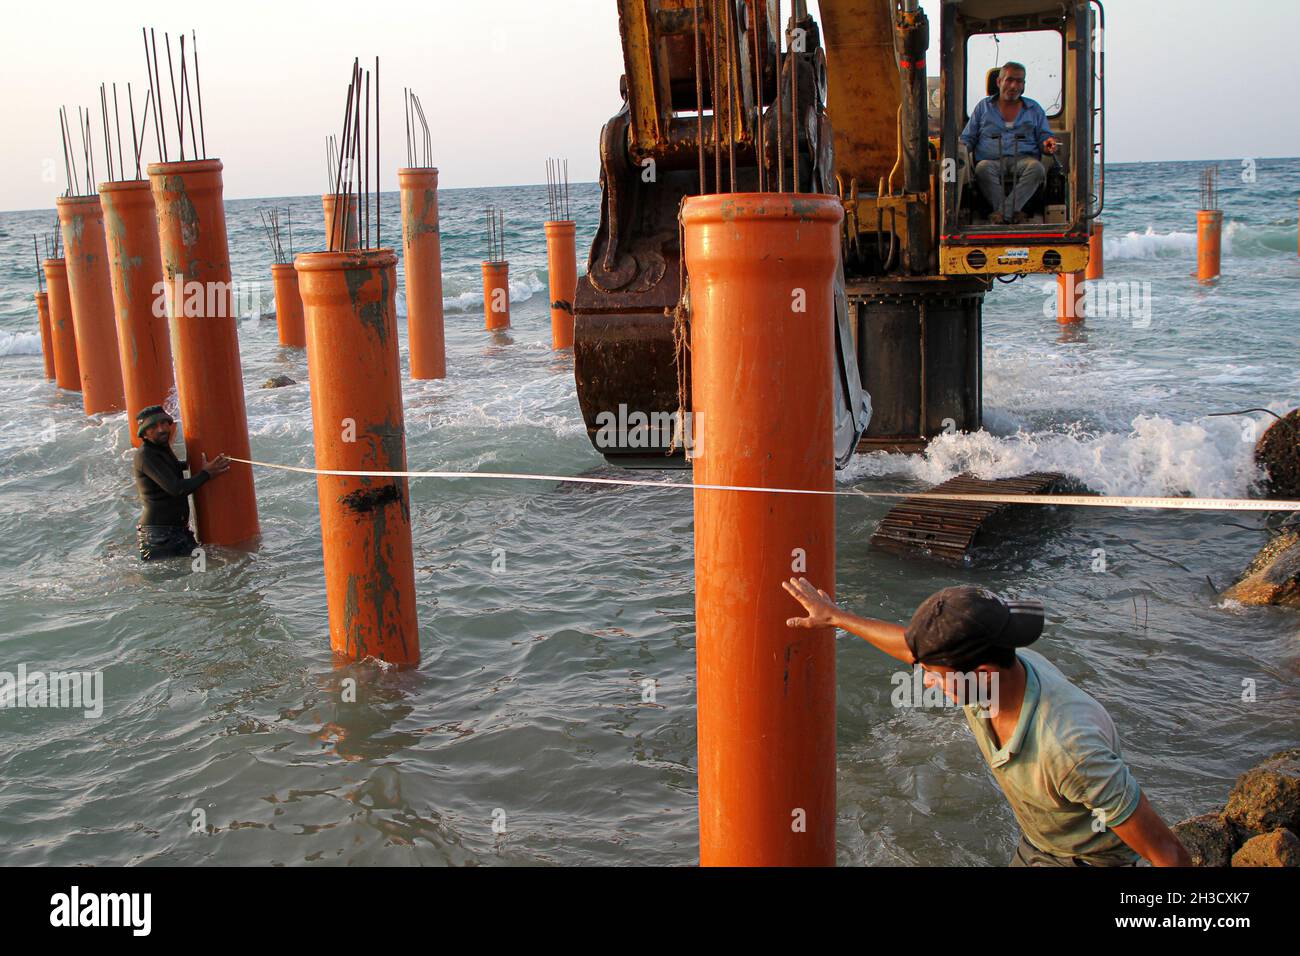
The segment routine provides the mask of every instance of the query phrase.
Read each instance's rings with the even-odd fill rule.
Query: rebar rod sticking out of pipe
[[[697,133],[697,153],[699,182],[698,193],[702,195],[705,191],[705,169],[703,115],[703,85],[700,26],[699,21],[699,0],[692,0],[692,26],[694,61],[694,75],[696,99]]]
[[[197,40],[196,31],[192,31],[192,45],[195,64],[195,87],[198,104],[199,127],[200,139],[201,159],[207,159],[204,126],[203,105],[201,87],[201,79],[199,69],[199,60],[197,50]]]
[[[784,192],[783,105],[783,76],[781,0],[776,0],[775,21],[777,28],[777,52],[775,74],[775,101],[776,119],[775,126],[777,177],[777,193]],[[784,62],[789,62],[788,52]]]

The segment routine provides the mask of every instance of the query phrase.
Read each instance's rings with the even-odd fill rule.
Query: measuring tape
[[[958,493],[862,491],[858,489],[839,491],[684,483],[644,480],[497,472],[417,471],[371,471],[325,470],[248,460],[228,456],[230,461],[295,473],[333,477],[470,479],[540,481],[577,484],[606,485],[665,489],[772,493],[848,497],[937,500],[997,504],[1023,504],[1089,507],[1252,512],[1300,511],[1300,501],[1223,498],[1192,498],[1136,496],[973,494]]]

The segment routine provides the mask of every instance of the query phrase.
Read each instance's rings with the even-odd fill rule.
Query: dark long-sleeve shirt
[[[187,479],[184,474],[187,463],[177,459],[170,445],[151,442],[145,439],[135,453],[133,469],[135,482],[143,507],[141,525],[160,525],[183,526],[188,524],[189,515],[188,496],[212,477],[205,471]]]

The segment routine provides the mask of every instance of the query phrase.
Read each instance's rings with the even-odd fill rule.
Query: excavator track
[[[965,565],[971,562],[972,550],[986,522],[995,515],[1013,506],[1008,504],[937,500],[918,497],[904,499],[887,513],[870,539],[872,547],[902,555],[926,557],[955,565]],[[982,479],[963,473],[929,490],[934,493],[959,494],[1039,495],[1053,493],[1065,480],[1065,475],[1049,472],[1036,472],[1017,477],[1001,479]]]

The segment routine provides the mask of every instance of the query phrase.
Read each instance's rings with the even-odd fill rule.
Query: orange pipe
[[[98,196],[63,196],[56,199],[67,266],[67,279],[72,306],[72,316],[75,329],[84,411],[88,415],[123,411],[126,406],[117,339],[111,280],[108,264],[104,217]]]
[[[1222,210],[1198,210],[1197,217],[1198,249],[1197,254],[1197,273],[1198,281],[1203,284],[1211,283],[1220,276],[1221,252]]]
[[[482,267],[484,294],[485,327],[489,330],[508,328],[510,323],[509,276],[509,263],[505,261],[493,262],[484,260]]]
[[[574,327],[573,304],[577,282],[575,237],[576,225],[575,221],[547,221],[544,225],[547,244],[552,341],[553,349],[564,349],[573,347]]]
[[[347,199],[349,213],[348,220],[341,228],[347,230],[343,247],[344,250],[356,250],[359,246],[358,238],[359,234],[358,204],[356,195],[349,195]],[[337,242],[338,236],[335,231],[335,195],[331,193],[322,194],[322,202],[324,214],[326,249],[331,248],[331,243]]]
[[[701,866],[833,865],[835,861],[836,733],[834,628],[792,629],[785,622],[803,612],[780,586],[792,575],[805,576],[833,596],[835,588],[835,500],[829,496],[698,490],[694,491],[697,640],[698,770]],[[683,206],[685,257],[691,292],[694,479],[696,483],[825,490],[833,489],[833,284],[839,257],[842,205],[833,197],[809,194],[740,194],[687,197]]]
[[[218,159],[150,164],[148,171],[158,218],[160,248],[167,287],[166,305],[170,321],[182,426],[187,456],[191,462],[224,454],[244,459],[251,458],[223,199],[222,164]],[[228,473],[201,486],[194,495],[198,538],[205,544],[230,545],[248,541],[260,532],[251,466],[233,462]]]
[[[66,264],[64,258],[43,260],[42,267],[45,275],[49,308],[54,358],[56,386],[61,389],[80,392],[81,384],[74,324],[72,317],[70,292],[68,288]]]
[[[55,378],[54,357],[48,299],[48,294],[42,291],[34,294],[38,312],[38,320],[41,340],[45,377],[52,382]]]
[[[277,327],[280,346],[302,348],[307,345],[303,305],[299,288],[299,279],[293,263],[273,263],[271,267],[274,289]]]
[[[307,351],[311,393],[316,468],[327,470],[362,471],[402,471],[407,470],[395,303],[396,255],[390,248],[355,252],[302,253],[295,260],[309,333]],[[352,661],[372,657],[400,665],[415,665],[419,659],[408,482],[403,478],[317,476],[331,646],[337,657]]]
[[[1057,319],[1059,324],[1065,325],[1082,322],[1086,315],[1084,307],[1084,283],[1087,272],[1080,271],[1057,273]]]
[[[400,168],[397,173],[401,195],[404,265],[411,378],[416,379],[440,379],[446,377],[444,322],[442,291],[440,234],[437,191],[439,171],[435,168]]]
[[[127,407],[127,431],[132,445],[138,447],[142,440],[136,435],[135,418],[142,408],[166,403],[175,385],[167,316],[159,297],[163,274],[156,216],[150,183],[144,180],[101,183],[99,196],[107,227],[108,247],[117,336]]]
[[[1089,259],[1086,270],[1086,279],[1091,280],[1104,278],[1103,238],[1104,226],[1102,222],[1093,220],[1089,241]]]

